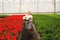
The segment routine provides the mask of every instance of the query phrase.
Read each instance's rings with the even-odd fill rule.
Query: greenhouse
[[[0,0],[0,13],[18,13],[27,12],[29,9],[30,11],[35,13],[36,12],[60,12],[60,7],[59,9],[60,5],[60,0]]]
[[[0,0],[0,40],[60,40],[60,0]]]

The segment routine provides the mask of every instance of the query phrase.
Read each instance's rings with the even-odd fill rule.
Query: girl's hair
[[[31,11],[28,11],[28,15],[32,15]]]

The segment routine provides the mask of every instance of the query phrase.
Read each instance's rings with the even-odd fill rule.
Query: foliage
[[[34,17],[34,22],[38,32],[40,32],[41,40],[60,40],[60,15],[52,14],[44,14],[46,15],[42,14],[37,14],[33,15]],[[4,17],[3,18],[7,16],[2,15],[4,16],[0,16],[0,17]]]
[[[34,22],[38,32],[40,32],[41,40],[60,40],[60,15],[52,14],[45,15],[47,14],[43,15],[45,14],[37,14],[32,16],[34,16]]]

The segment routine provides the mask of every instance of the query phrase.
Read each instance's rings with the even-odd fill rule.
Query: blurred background
[[[31,11],[34,15],[33,14],[34,19],[33,17],[34,21],[33,21],[35,25],[37,30],[39,33],[41,37],[39,38],[42,40],[60,40],[60,14],[59,16],[60,12],[60,0],[0,0],[0,14],[2,14],[4,15],[0,15],[0,17],[5,17],[4,14],[8,14],[10,15],[11,14],[19,14],[28,13],[26,12]]]
[[[59,13],[60,11],[60,7],[59,9],[60,5],[60,0],[0,0],[0,13],[24,13],[28,12],[28,10],[34,13],[38,12],[39,13]]]

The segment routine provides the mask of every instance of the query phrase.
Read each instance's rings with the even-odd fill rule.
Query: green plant
[[[32,16],[34,16],[34,22],[37,29],[37,31],[41,33],[41,40],[60,40],[60,15],[52,14],[48,15],[50,14],[47,15],[37,14]]]

